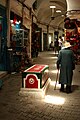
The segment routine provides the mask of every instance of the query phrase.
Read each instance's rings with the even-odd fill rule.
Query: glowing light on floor
[[[57,57],[53,57],[53,59],[57,59]]]
[[[52,70],[49,72],[53,73],[57,73],[57,70]]]
[[[57,70],[52,70],[49,72],[57,74],[58,70],[56,69]]]
[[[63,105],[65,102],[65,98],[54,96],[47,95],[46,97],[45,95],[45,99],[44,102],[57,105]]]
[[[57,80],[57,84],[56,81],[50,81],[50,85],[53,86],[55,86],[55,83],[56,85],[56,87],[60,88],[59,80],[58,82]]]
[[[54,64],[57,69],[57,64],[56,63]]]
[[[56,61],[57,57],[44,57],[44,58],[48,59],[52,60],[50,59],[55,59]]]
[[[57,57],[48,57],[49,59],[53,59],[57,60]]]
[[[55,57],[53,56],[51,57],[43,57],[45,60],[45,58],[48,59],[53,59],[57,60],[57,59],[56,55]]]

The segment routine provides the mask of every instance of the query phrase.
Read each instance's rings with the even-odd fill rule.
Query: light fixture
[[[63,13],[61,16],[64,17]]]
[[[61,13],[61,10],[56,10],[57,13]]]
[[[56,6],[50,5],[50,8],[56,8]]]
[[[10,20],[11,23],[13,23],[13,20]]]

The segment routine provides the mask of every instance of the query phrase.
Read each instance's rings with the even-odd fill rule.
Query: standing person
[[[59,70],[60,68],[59,84],[60,82],[61,86],[60,91],[64,92],[64,86],[66,83],[66,91],[67,93],[71,93],[72,91],[71,92],[71,87],[72,81],[73,71],[75,68],[75,59],[73,51],[71,50],[71,46],[69,42],[65,42],[65,44],[64,48],[61,49],[63,50],[60,50],[57,61],[57,69]]]
[[[53,41],[51,41],[49,48],[53,50],[54,50],[54,48]]]
[[[63,37],[59,36],[59,41],[58,39],[59,45],[59,52],[61,50],[62,46],[62,38]]]
[[[60,53],[59,52],[59,43],[57,38],[54,42],[54,50],[56,55],[56,52]]]

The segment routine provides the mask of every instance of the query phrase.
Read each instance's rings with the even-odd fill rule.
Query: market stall
[[[75,55],[76,61],[76,63],[80,61],[80,20],[76,19],[71,19],[67,17],[68,18],[65,18],[64,22],[65,22],[64,26],[65,30],[65,40],[69,42],[70,42],[71,46],[72,44],[72,49]]]

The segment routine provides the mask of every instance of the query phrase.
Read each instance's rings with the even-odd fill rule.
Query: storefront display
[[[70,41],[71,45],[73,45],[73,50],[76,51],[77,51],[78,47],[78,44],[80,40],[79,39],[78,26],[77,21],[78,23],[77,19],[73,19],[67,18],[64,20],[65,24],[64,23],[65,31],[65,36],[67,41]]]
[[[41,49],[41,30],[38,26],[37,24],[33,23],[32,26],[32,39],[31,52],[32,57],[38,57],[38,53]]]
[[[14,42],[16,42],[16,47],[18,47],[23,46],[21,47],[26,46],[27,46],[28,38],[28,34],[29,34],[28,30],[20,29],[16,29],[15,32],[16,33],[12,35],[12,42],[16,41]],[[13,47],[13,46],[12,45],[12,47]]]
[[[7,36],[7,23],[6,12],[6,8],[4,6],[0,5],[0,71],[3,71],[7,69],[7,65],[6,63],[7,61],[6,56],[6,52],[7,48],[6,50],[7,46],[7,38],[6,40]]]
[[[29,64],[28,67],[30,65],[29,56],[30,58],[29,54],[30,56],[30,49],[29,34],[29,29],[28,29],[24,27],[20,25],[22,25],[21,22],[21,17],[20,17],[12,12],[11,13],[11,19],[10,34],[10,38],[11,46],[10,46],[13,50],[13,61],[14,67],[16,71],[22,71],[23,67],[25,70],[25,66],[28,64]]]
[[[75,55],[76,60],[76,64],[79,60],[80,62],[80,20],[76,19],[73,19],[67,18],[64,20],[65,24],[64,23],[65,31],[65,40],[69,41],[72,46],[71,48],[73,51]]]

